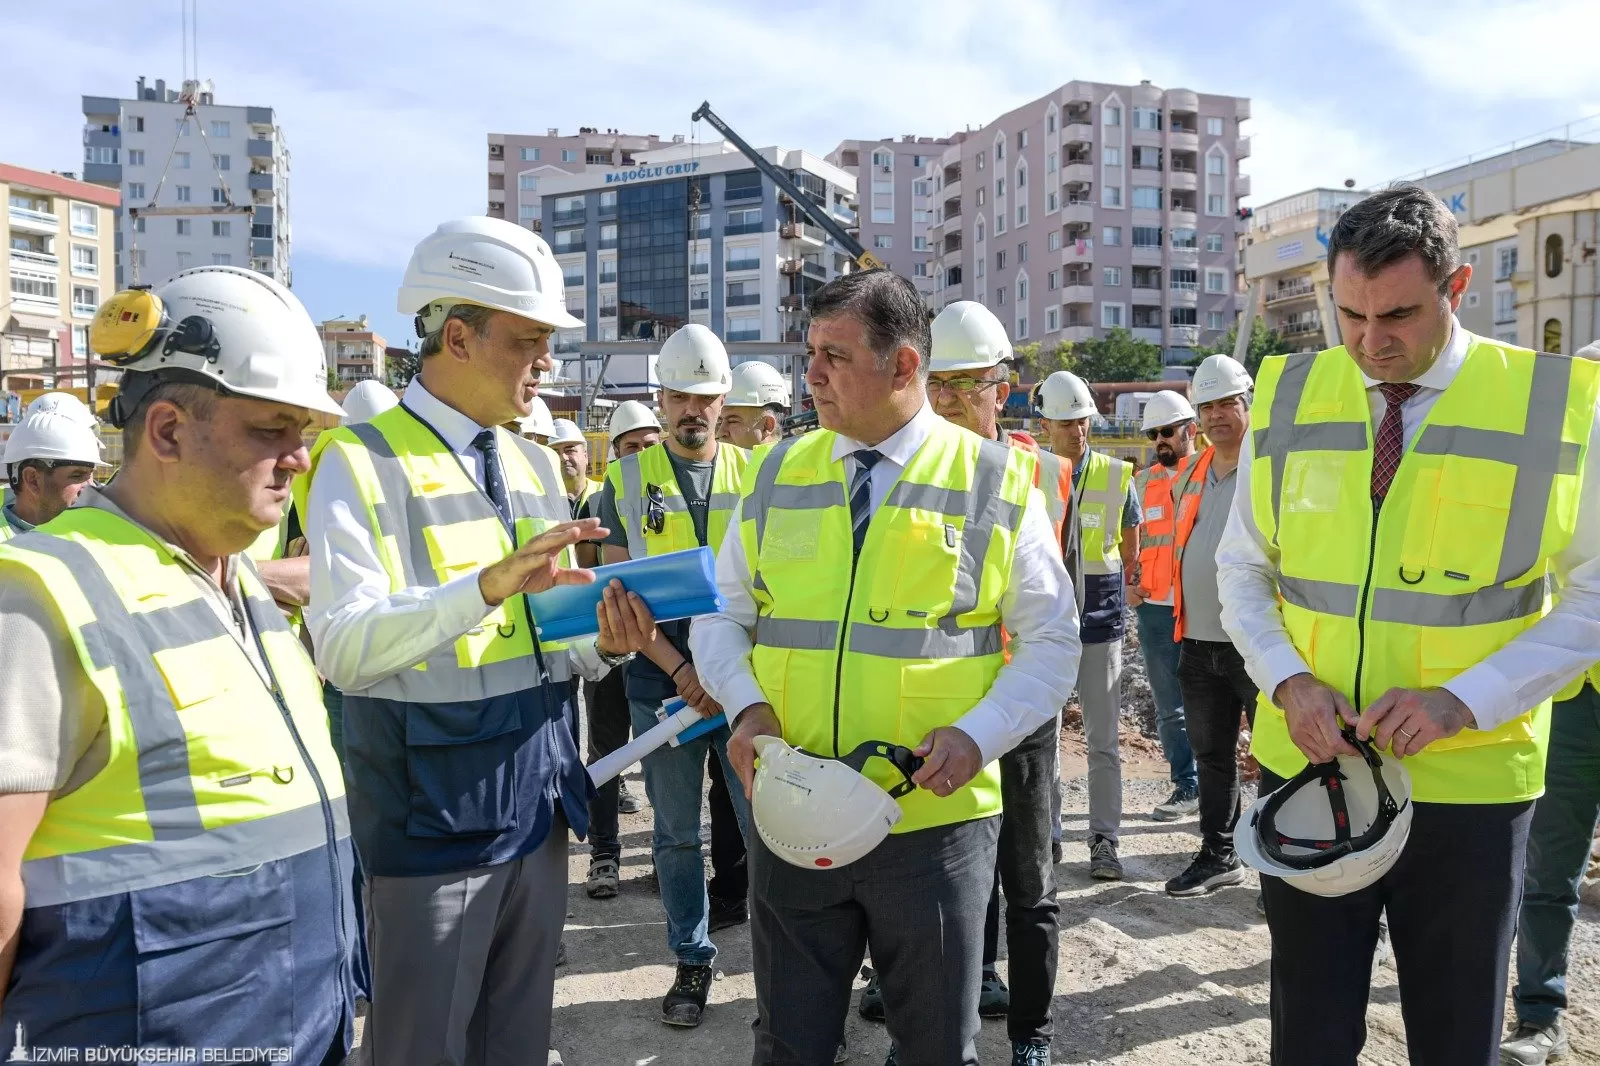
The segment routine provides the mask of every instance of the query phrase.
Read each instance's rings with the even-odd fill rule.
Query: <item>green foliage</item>
[[[1076,363],[1073,345],[1066,341],[1061,341],[1048,350],[1043,348],[1040,341],[1014,346],[1015,365],[1020,377],[1040,381],[1057,371],[1073,369]]]
[[[1157,380],[1162,372],[1161,351],[1159,345],[1137,339],[1125,328],[1118,327],[1108,330],[1105,336],[1080,342],[1071,348],[1074,361],[1073,372],[1088,382],[1124,382]]]
[[[1246,370],[1253,376],[1257,374],[1261,361],[1268,356],[1287,353],[1295,350],[1293,345],[1275,331],[1269,328],[1261,317],[1257,316],[1253,318],[1249,344],[1244,364]],[[1197,356],[1189,363],[1196,366],[1205,358],[1213,354],[1232,354],[1237,343],[1237,321],[1214,347],[1197,347]]]

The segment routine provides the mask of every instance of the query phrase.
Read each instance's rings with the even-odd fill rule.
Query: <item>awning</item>
[[[49,333],[55,333],[63,328],[63,323],[57,319],[44,316],[13,312],[10,316],[10,323],[7,328],[9,332],[11,328]]]

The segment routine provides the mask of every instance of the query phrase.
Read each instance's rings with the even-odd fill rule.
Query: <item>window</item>
[[[228,203],[228,193],[223,187],[217,186],[211,189],[213,204],[224,204]]]
[[[1102,231],[1102,246],[1120,246],[1122,243],[1122,227],[1118,226],[1105,226]]]
[[[1132,204],[1133,208],[1159,210],[1161,206],[1162,192],[1161,188],[1150,186],[1134,186],[1132,193]]]
[[[10,276],[10,290],[14,297],[29,297],[39,300],[57,301],[58,297],[57,280],[41,274],[21,273],[13,266]]]
[[[175,222],[175,231],[177,235],[182,236],[189,235],[192,231],[192,220],[186,219],[177,219]]]
[[[1016,173],[1016,188],[1021,189],[1026,187],[1026,165],[1019,163]]]
[[[995,182],[995,194],[997,199],[1005,197],[1006,193],[1006,179],[1003,177],[998,177]]]
[[[927,179],[920,179],[912,182],[914,196],[926,197],[932,194],[931,180]]]
[[[881,234],[873,236],[873,247],[879,249],[887,249],[892,248],[893,241],[891,235]]]
[[[582,287],[585,282],[584,264],[578,263],[576,264],[568,264],[563,266],[563,283],[565,287]]]
[[[74,286],[72,292],[72,311],[75,316],[93,316],[98,305],[98,289],[90,286]]]
[[[146,220],[144,217],[140,217],[134,220],[133,228],[135,232],[140,233],[146,232]]]
[[[1466,306],[1470,308],[1476,308],[1480,302],[1480,294],[1476,292],[1470,292],[1466,294],[1465,301]]]
[[[71,269],[73,273],[89,276],[94,276],[98,274],[98,251],[94,246],[75,245],[71,246]]]
[[[976,170],[983,170],[985,166],[985,152],[979,151],[976,156]]]
[[[1543,332],[1543,351],[1553,354],[1560,354],[1562,341],[1562,325],[1559,319],[1551,318],[1544,323]]]
[[[212,222],[211,227],[212,236],[225,238],[231,236],[231,222],[224,220],[217,220]]]
[[[1161,113],[1159,109],[1134,107],[1133,112],[1133,125],[1135,129],[1156,131],[1162,129]]]
[[[1216,233],[1206,234],[1205,241],[1205,251],[1212,253],[1221,253],[1224,249],[1224,242],[1223,235]]]
[[[1161,149],[1155,147],[1141,146],[1134,146],[1131,165],[1136,169],[1162,170],[1162,154]]]
[[[976,258],[975,271],[975,276],[982,279],[985,275],[986,260],[982,257]]]
[[[605,223],[599,226],[599,248],[604,249],[617,247],[619,236],[618,223]]]
[[[1223,118],[1211,117],[1206,119],[1206,133],[1210,136],[1223,136]]]
[[[1047,332],[1056,332],[1059,328],[1059,313],[1057,308],[1052,307],[1046,310],[1046,320]]]
[[[983,220],[980,218],[977,223],[976,228],[976,240],[982,243],[985,239],[985,228]]]
[[[1022,130],[1017,133],[1017,148],[1020,152],[1028,147],[1028,134],[1026,130]]]
[[[1562,272],[1563,260],[1563,241],[1561,236],[1557,234],[1550,234],[1545,240],[1545,260],[1544,267],[1546,276],[1552,278],[1559,277]],[[1545,350],[1554,353],[1559,353],[1559,347],[1552,348],[1547,344]],[[1557,323],[1559,342],[1559,323]]]
[[[1120,287],[1122,283],[1122,271],[1120,267],[1108,267],[1103,267],[1102,274],[1102,284],[1106,286],[1115,287]]]
[[[1503,330],[1497,330],[1495,334],[1495,339],[1500,342],[1513,345],[1518,344],[1518,336],[1515,327]]]
[[[1004,140],[997,140],[994,147],[994,157],[997,163],[1002,162],[1005,158],[1005,144]]]
[[[1053,173],[1057,172],[1058,166],[1058,153],[1054,151],[1047,153],[1046,162],[1046,169],[1047,173]]]
[[[702,274],[708,274],[710,269],[710,256],[709,249],[703,248],[697,248],[693,253],[691,260],[689,273],[693,275]]]
[[[1006,252],[1003,248],[995,253],[996,270],[1005,270],[1007,258]]]
[[[176,202],[181,203],[192,202],[192,190],[190,186],[186,185],[176,185],[175,190]]]
[[[1101,328],[1117,328],[1123,326],[1124,320],[1123,316],[1124,305],[1120,303],[1101,303]]]
[[[1019,304],[1027,302],[1028,294],[1028,283],[1027,278],[1023,277],[1018,279],[1017,284],[1017,300]]]
[[[1160,227],[1140,226],[1133,226],[1132,231],[1132,246],[1136,248],[1160,248],[1162,241],[1162,231]]]
[[[1500,281],[1510,280],[1517,269],[1517,247],[1511,247],[1498,249],[1497,254],[1495,280]]]
[[[872,222],[877,223],[894,223],[894,184],[892,180],[874,179],[871,188],[871,196]]]
[[[130,132],[145,132],[145,119],[141,116],[127,116],[126,121],[128,128]]]
[[[762,209],[758,208],[736,209],[727,211],[725,232],[731,234],[758,232],[762,229]]]
[[[1120,186],[1114,185],[1106,185],[1103,191],[1103,206],[1110,207],[1122,207],[1122,190]]]
[[[1103,119],[1103,125],[1110,127],[1117,127],[1122,125],[1122,111],[1121,107],[1113,105],[1106,105],[1102,107]]]
[[[1006,298],[1007,292],[1006,288],[1002,287],[995,290],[995,302],[996,306],[1004,306],[1006,303]]]
[[[1121,147],[1106,147],[1102,149],[1102,161],[1105,166],[1121,166]]]
[[[1028,223],[1028,208],[1026,204],[1019,204],[1016,210],[1016,225],[1023,226]]]
[[[996,236],[1003,235],[1006,231],[1006,214],[1002,211],[997,211],[994,217],[994,232]]]
[[[1047,291],[1056,291],[1059,287],[1059,278],[1060,272],[1056,270],[1048,271],[1047,278]]]
[[[88,327],[73,325],[72,330],[72,349],[75,356],[84,357],[88,356]]]
[[[1192,249],[1197,247],[1197,238],[1196,231],[1192,228],[1173,228],[1172,233],[1172,247],[1177,248],[1183,248]]]
[[[576,150],[566,149],[561,150],[561,162],[566,163],[573,163],[577,161],[577,154]]]
[[[1047,133],[1055,133],[1057,130],[1057,113],[1052,109],[1047,115],[1046,123]]]
[[[1017,255],[1019,264],[1028,262],[1027,242],[1019,242],[1017,249]]]
[[[224,154],[213,154],[212,159],[214,169],[220,171],[227,171],[231,170],[231,156]]]
[[[931,220],[931,212],[926,209],[913,209],[912,214],[912,220],[914,224],[921,225],[927,225]]]
[[[601,212],[613,211],[617,209],[618,203],[618,193],[616,190],[600,191],[598,204]]]
[[[538,184],[537,176],[532,174],[521,174],[518,180],[518,187],[520,191],[537,192]]]
[[[1197,312],[1195,308],[1189,307],[1172,307],[1169,313],[1170,324],[1177,326],[1192,326],[1197,324]]]
[[[928,156],[914,154],[912,157],[912,163],[913,167],[920,170],[927,164]]]
[[[212,253],[212,265],[232,265],[232,256],[228,253]]]
[[[1226,293],[1226,275],[1224,271],[1212,269],[1207,269],[1205,273],[1205,289],[1207,293],[1217,294]]]
[[[1225,213],[1224,198],[1221,194],[1208,194],[1206,200],[1206,214],[1212,216],[1220,216]]]
[[[127,164],[130,166],[143,166],[145,161],[145,155],[144,150],[130,149],[126,152],[127,158]]]
[[[760,270],[761,264],[760,251],[758,247],[731,247],[726,249],[725,269],[730,272],[756,270]]]
[[[537,147],[522,147],[520,150],[520,157],[522,161],[540,161],[541,149]]]
[[[1060,249],[1061,245],[1061,232],[1058,230],[1052,230],[1047,236],[1047,250],[1052,252]]]
[[[760,316],[728,316],[725,336],[728,341],[759,341],[761,337]]]
[[[986,194],[987,190],[983,187],[978,187],[976,194],[976,204],[978,207],[982,207],[986,205]]]
[[[1224,160],[1222,156],[1213,152],[1206,157],[1206,173],[1209,175],[1222,175],[1224,172]]]
[[[1207,329],[1212,330],[1221,330],[1225,328],[1225,313],[1221,311],[1212,310],[1207,312]]]
[[[930,276],[927,263],[923,262],[918,262],[913,264],[913,277],[926,277]]]
[[[173,166],[178,169],[190,169],[190,153],[186,152],[178,152],[173,154]]]
[[[929,250],[928,239],[925,235],[914,235],[912,238],[913,243],[912,248],[914,251],[925,252]]]
[[[190,136],[190,129],[187,122],[187,116],[179,117],[174,120],[177,133],[181,136]]]
[[[531,221],[541,219],[542,209],[541,204],[537,201],[530,203],[520,203],[518,207],[519,216],[519,220],[525,223]]]
[[[760,281],[733,281],[727,283],[726,300],[727,306],[733,307],[758,305],[760,301]]]
[[[86,163],[95,164],[114,165],[117,161],[117,152],[115,148],[107,147],[87,147],[85,157]]]
[[[180,251],[175,253],[177,264],[179,270],[187,269],[190,264],[192,257],[192,253],[185,251]]]
[[[1186,268],[1175,268],[1170,271],[1169,280],[1170,288],[1174,290],[1194,292],[1198,289],[1197,270]]]
[[[1513,290],[1506,289],[1495,292],[1494,300],[1494,322],[1497,324],[1515,322],[1515,294]]]
[[[1026,315],[1018,316],[1016,330],[1014,336],[1019,339],[1028,337],[1028,319]]]
[[[893,166],[893,156],[891,152],[882,149],[876,150],[872,153],[872,165],[879,168],[892,170]]]
[[[144,200],[146,195],[144,182],[129,182],[127,195],[129,200]]]

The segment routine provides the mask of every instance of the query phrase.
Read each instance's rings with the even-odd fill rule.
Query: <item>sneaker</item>
[[[1548,1061],[1566,1057],[1570,1051],[1569,1039],[1559,1018],[1543,1026],[1519,1022],[1513,1034],[1500,1044],[1500,1062],[1506,1066],[1541,1066]]]
[[[586,894],[593,899],[607,899],[617,897],[619,888],[619,872],[616,860],[608,858],[591,860],[585,883]]]
[[[1151,814],[1152,820],[1160,822],[1176,821],[1197,814],[1199,801],[1197,792],[1176,788],[1166,801],[1155,806]]]
[[[981,1018],[1002,1019],[1008,1016],[1010,1004],[1010,994],[1008,988],[995,969],[986,967],[982,973],[978,1011]]]
[[[833,1062],[837,1064],[845,1062],[849,1060],[849,1051],[846,1039],[842,1038],[836,1050]]]
[[[618,809],[621,814],[637,814],[642,810],[643,802],[631,792],[625,782],[619,787],[618,800]]]
[[[719,899],[711,896],[709,903],[708,931],[713,932],[748,922],[748,905],[746,899]]]
[[[1090,874],[1094,879],[1120,881],[1124,876],[1124,871],[1118,855],[1118,845],[1113,839],[1095,834],[1090,840]]]
[[[883,1066],[899,1066],[898,1052],[897,1045],[891,1042],[889,1050]]]
[[[1012,1049],[1011,1066],[1050,1066],[1050,1045],[1046,1043],[1042,1044],[1029,1041],[1012,1041]]]
[[[712,967],[708,965],[692,965],[679,962],[674,982],[662,1002],[662,1020],[665,1024],[678,1027],[691,1028],[700,1025],[705,1008],[712,979]]]
[[[860,975],[867,979],[867,985],[861,994],[858,1006],[858,1013],[863,1019],[874,1022],[884,1023],[886,1016],[879,980],[873,968],[864,966]]]
[[[1064,855],[1063,844],[1059,839],[1052,842],[1051,848],[1053,865],[1060,865],[1063,861]]]
[[[1165,889],[1168,895],[1176,897],[1188,897],[1205,895],[1221,887],[1238,884],[1244,881],[1246,874],[1243,864],[1232,850],[1221,853],[1203,847],[1190,864],[1182,873],[1166,882]]]

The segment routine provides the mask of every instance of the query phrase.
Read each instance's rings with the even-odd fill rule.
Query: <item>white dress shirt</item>
[[[1575,532],[1567,549],[1552,560],[1560,585],[1552,612],[1477,664],[1461,672],[1443,686],[1469,707],[1480,730],[1491,730],[1547,699],[1600,658],[1600,419],[1598,410],[1585,462]],[[1254,520],[1249,483],[1254,441],[1247,433],[1237,473],[1240,485],[1217,558],[1223,625],[1241,653],[1250,676],[1269,698],[1289,676],[1310,671],[1285,629],[1277,594],[1278,551],[1265,542]],[[1450,342],[1431,366],[1413,381],[1420,388],[1402,407],[1404,437],[1408,450],[1429,410],[1462,367],[1472,336],[1455,322]],[[1387,403],[1375,379],[1365,377],[1373,426],[1379,425]],[[1530,417],[1555,417],[1559,412],[1530,412]]]
[[[444,649],[484,620],[492,608],[484,601],[476,569],[436,587],[416,586],[391,593],[389,576],[376,549],[377,532],[370,527],[350,466],[335,449],[321,454],[303,521],[312,560],[310,601],[304,615],[320,672],[337,688],[356,694]],[[433,426],[480,487],[484,484],[480,455],[472,443],[484,428],[430,394],[417,376],[406,389],[403,405]],[[573,667],[592,679],[605,673],[591,638],[570,645]]]
[[[1001,668],[985,697],[954,723],[978,745],[985,765],[1008,751],[1055,716],[1074,690],[1081,649],[1076,601],[1038,489],[1031,490],[1018,533],[1011,580],[1000,601],[1001,622],[1009,636],[1010,661]],[[717,556],[716,573],[718,588],[729,604],[725,612],[694,619],[689,642],[698,673],[708,692],[723,706],[731,722],[750,705],[769,702],[751,668],[750,656],[757,612],[741,537],[736,535],[741,517],[737,508]],[[871,470],[871,509],[875,514],[902,471],[941,420],[926,403],[908,424],[873,448],[883,456]],[[868,445],[839,436],[831,452],[836,461]],[[856,464],[849,461],[845,474],[853,479]]]

